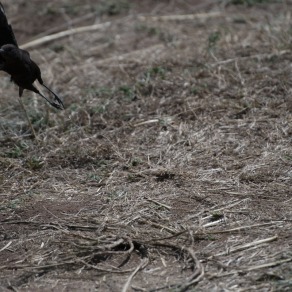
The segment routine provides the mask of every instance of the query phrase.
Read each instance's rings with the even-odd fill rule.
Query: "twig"
[[[89,268],[91,268],[102,272],[109,273],[116,273],[120,274],[132,272],[133,270],[134,269],[125,270],[121,271],[123,270],[112,270],[114,269],[110,270],[106,269],[95,266],[88,263],[83,260],[80,260],[81,264],[82,263]]]
[[[62,28],[63,30],[66,28],[73,25],[77,25],[76,24],[86,20],[94,17],[95,16],[95,12],[91,12],[87,14],[82,16],[82,17],[72,19],[71,21],[70,19],[70,23],[64,23],[58,26],[55,26],[35,36],[39,38],[49,34],[51,34],[61,30]]]
[[[224,219],[221,219],[207,223],[201,226],[204,228],[212,227],[216,225],[221,224],[225,222]]]
[[[280,56],[291,52],[288,50],[283,50],[277,53],[263,54],[257,54],[249,56],[240,57],[227,59],[225,60],[220,61],[210,64],[211,67],[215,67],[216,66],[230,63],[235,62],[240,60],[257,59],[261,60],[262,59],[267,58],[271,58],[275,56]]]
[[[138,20],[143,21],[151,20],[152,21],[169,21],[186,20],[203,19],[221,16],[223,16],[223,13],[218,11],[217,12],[203,13],[192,14],[182,15],[174,15],[154,16],[138,16]]]
[[[71,264],[69,265],[74,264],[78,262],[75,260],[69,260],[71,261],[66,261],[59,263],[50,264],[41,266],[24,265],[20,265],[4,266],[0,266],[0,270],[9,269],[9,270],[18,269],[23,269],[27,268],[32,269],[44,269],[56,267]]]
[[[124,243],[124,239],[121,239],[117,240],[117,241],[107,245],[102,246],[102,247],[101,249],[105,251],[106,250],[110,250],[117,247],[123,243]]]
[[[209,277],[209,279],[218,278],[224,277],[237,274],[240,273],[244,273],[256,270],[265,268],[274,267],[284,263],[292,262],[292,258],[288,258],[288,259],[277,261],[255,266],[253,266],[243,269],[235,271],[225,273],[217,275],[211,275],[211,277]]]
[[[271,222],[267,223],[257,224],[247,226],[243,226],[231,229],[215,231],[212,231],[204,233],[202,234],[219,234],[230,233],[252,228],[259,227],[267,226],[276,224],[278,222]]]
[[[247,271],[251,271],[260,269],[265,268],[277,266],[284,263],[292,262],[292,258],[287,259],[274,262],[264,264],[256,266],[252,266],[244,270]]]
[[[8,248],[12,243],[12,241],[11,241],[7,243],[4,247],[0,249],[0,253],[1,252]]]
[[[148,264],[149,260],[148,258],[145,258],[141,260],[141,262],[134,271],[129,277],[122,290],[122,292],[127,292],[128,289],[133,278],[137,273],[140,269],[142,269]]]
[[[130,248],[126,251],[124,252],[130,254],[134,251],[135,247],[133,242],[130,238],[126,237],[125,239],[127,240],[130,246]]]
[[[213,210],[210,211],[213,212],[218,212],[226,209],[229,208],[233,207],[242,203],[244,203],[248,201],[245,199],[242,200],[236,201],[230,204],[224,206],[220,208]]]
[[[266,226],[273,225],[277,223],[277,221],[276,221],[274,222],[273,222],[258,224],[247,226],[243,226],[231,229],[221,230],[217,231],[201,232],[195,232],[194,235],[196,236],[213,235],[218,234],[222,234],[236,232],[241,231],[247,229],[251,229],[257,227],[261,227]],[[177,237],[189,231],[189,229],[185,229],[172,235],[173,236],[159,238],[155,238],[145,241],[145,243],[148,243],[154,241],[159,241],[168,240],[172,238]]]
[[[144,242],[147,243],[154,241],[157,241],[168,240],[179,236],[189,231],[190,230],[187,229],[183,230],[172,235],[167,237],[157,238],[151,239],[147,241]]]
[[[161,120],[157,119],[153,119],[149,120],[137,123],[138,124],[134,124],[134,127],[145,125],[159,122]]]
[[[260,240],[255,241],[250,243],[245,244],[232,249],[230,249],[226,252],[219,253],[214,256],[217,256],[226,255],[232,253],[244,250],[245,249],[255,246],[260,245],[264,243],[270,242],[278,239],[278,237],[277,235],[272,237]]]
[[[156,51],[161,50],[165,48],[165,45],[163,44],[156,44],[158,45],[154,45],[147,48],[136,50],[120,55],[110,57],[99,61],[94,64],[99,65],[101,65],[108,62],[118,61],[122,61],[128,58],[129,57],[137,56],[137,59],[134,61],[137,63],[141,63],[141,58],[143,55],[144,54],[148,56],[149,56],[149,53],[152,53],[153,55],[153,51]]]
[[[222,206],[217,209],[213,209],[211,208],[210,210],[205,210],[203,211],[208,211],[212,214],[216,213],[220,211],[225,210],[228,208],[234,207],[235,206],[244,202],[246,202],[246,199],[242,199],[244,200],[238,200],[229,204],[229,203]],[[199,214],[195,214],[187,217],[187,220],[191,220],[191,219],[199,217],[199,215],[203,213],[201,211]],[[208,216],[201,218],[201,220],[205,220],[211,218],[212,218],[213,215],[208,215]],[[219,206],[215,206],[212,208],[217,208]]]
[[[187,283],[183,284],[180,288],[179,291],[183,292],[185,291],[191,286],[199,282],[203,277],[205,273],[204,274],[204,269],[202,265],[195,255],[195,252],[190,248],[188,248],[184,249],[188,252],[195,264],[196,269],[192,276],[190,278]]]
[[[124,239],[120,239],[110,244],[103,245],[100,245],[97,247],[94,246],[92,249],[89,248],[92,246],[82,246],[75,243],[74,242],[72,243],[71,244],[80,248],[84,248],[89,249],[93,251],[92,254],[92,256],[98,255],[109,254],[123,254],[131,252],[132,247],[130,244],[130,248],[126,251],[122,251],[114,250],[111,249],[117,248],[120,245],[124,243]],[[75,236],[77,235],[65,233],[73,236]],[[98,250],[99,251],[94,251],[94,250]],[[97,240],[98,242],[98,239]]]
[[[22,139],[28,137],[32,136],[30,135],[32,134],[22,134],[24,135],[12,136],[7,136],[5,139],[1,140],[0,139],[0,143],[3,143],[11,139],[12,140]]]
[[[24,44],[20,46],[22,49],[25,49],[33,47],[59,39],[65,37],[70,36],[74,34],[97,30],[105,28],[110,26],[112,22],[106,22],[104,23],[96,24],[88,26],[85,26],[74,28],[56,33],[54,34],[48,35],[32,41]]]
[[[195,266],[195,271],[191,276],[185,283],[181,284],[176,284],[164,286],[149,290],[152,292],[166,289],[167,288],[169,289],[174,288],[176,292],[177,291],[183,292],[188,290],[189,287],[197,283],[201,280],[205,273],[204,274],[204,269],[202,265],[198,259],[197,258],[193,249],[189,247],[185,247],[177,246],[173,244],[169,243],[165,244],[158,243],[152,245],[157,246],[162,246],[174,249],[180,251],[184,251],[188,253],[190,255],[193,262]]]
[[[147,289],[132,285],[131,284],[131,288],[134,290],[139,291],[149,291]]]
[[[153,222],[146,220],[139,220],[139,223],[146,224],[148,224],[154,227],[158,227],[159,228],[167,231],[172,234],[176,234],[176,232],[170,228],[166,226]]]
[[[148,198],[146,200],[150,202],[153,202],[155,204],[165,208],[169,210],[173,209],[171,207],[164,204],[156,201],[152,199]]]
[[[19,290],[13,286],[12,286],[10,281],[8,279],[8,287],[7,288],[15,292],[19,292]]]

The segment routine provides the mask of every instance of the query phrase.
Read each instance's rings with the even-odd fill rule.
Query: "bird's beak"
[[[0,54],[4,53],[5,51],[2,49],[0,49]]]
[[[60,109],[64,109],[65,108],[63,103],[59,96],[56,93],[43,83],[41,85],[47,89],[48,91],[52,93],[54,97],[57,102],[57,103],[54,102],[50,104],[56,108]]]

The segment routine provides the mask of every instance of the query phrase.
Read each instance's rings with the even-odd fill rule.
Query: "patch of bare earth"
[[[63,96],[66,111],[60,112],[48,107],[43,100],[26,91],[23,100],[38,137],[37,141],[30,137],[30,130],[17,99],[17,90],[6,75],[1,73],[0,154],[0,291],[292,291],[292,199],[291,195],[292,163],[291,129],[292,117],[292,65],[291,1],[49,1],[19,1],[3,1],[20,43],[25,44],[32,40],[74,27],[99,24],[94,30],[77,33],[29,47],[32,58],[40,64],[44,80]]]

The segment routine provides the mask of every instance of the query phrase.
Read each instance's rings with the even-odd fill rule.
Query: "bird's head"
[[[0,49],[0,56],[5,60],[13,58],[16,58],[18,55],[18,50],[19,50],[15,45],[11,44],[5,44],[7,45],[3,45]]]

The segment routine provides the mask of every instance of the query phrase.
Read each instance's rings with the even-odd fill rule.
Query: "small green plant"
[[[87,93],[94,96],[102,98],[106,98],[110,97],[113,93],[114,92],[112,88],[108,87],[91,87],[87,89]]]
[[[150,26],[143,24],[137,24],[139,25],[135,26],[135,31],[138,33],[146,33],[149,37],[154,36],[159,36],[161,32],[160,32],[159,28],[151,26]]]
[[[32,124],[39,128],[41,128],[46,126],[50,124],[50,119],[49,121],[48,116],[44,116],[41,112],[31,111],[29,113],[30,119]],[[52,124],[51,124],[52,127],[54,125]],[[51,122],[53,123],[53,121]]]
[[[193,86],[190,88],[190,92],[192,95],[196,95],[200,96],[205,92],[208,90],[208,84],[204,83],[200,83],[195,86]]]
[[[19,146],[15,146],[13,149],[9,150],[5,153],[5,156],[11,158],[18,158],[23,156],[23,148],[22,150]]]
[[[100,114],[105,113],[107,108],[107,104],[100,104],[102,105],[98,105],[94,107],[91,109],[94,114]]]
[[[219,219],[224,219],[224,215],[219,213],[214,213],[210,219],[211,222],[221,220]]]
[[[139,158],[133,158],[131,161],[131,165],[135,167],[136,166],[137,166],[142,163],[142,160]]]
[[[54,7],[48,5],[44,5],[43,9],[39,11],[39,15],[42,16],[46,15],[50,15],[54,16],[58,14],[58,10]]]
[[[25,161],[25,165],[28,169],[33,170],[38,170],[42,168],[44,164],[44,162],[39,158],[35,157],[31,157],[29,158]]]
[[[209,35],[208,40],[208,49],[209,51],[215,48],[217,44],[221,37],[221,33],[218,31],[214,31],[216,32],[213,32]]]
[[[13,201],[12,199],[7,207],[11,209],[15,209],[19,208],[21,201],[20,199],[14,199]]]
[[[106,15],[111,16],[118,15],[129,10],[130,6],[129,2],[126,0],[103,0],[97,7],[97,11],[99,15]]]
[[[19,158],[24,156],[24,151],[29,147],[23,142],[22,142],[18,145],[13,145],[15,146],[11,149],[7,151],[6,151],[4,156],[6,157],[13,158]]]
[[[131,87],[127,85],[123,85],[119,87],[118,91],[122,93],[124,98],[125,98],[129,100],[133,100],[135,96],[135,90]]]
[[[53,44],[55,45],[51,45],[50,47],[54,52],[58,53],[64,51],[65,48],[64,45],[60,44]]]
[[[78,5],[72,5],[72,3],[67,3],[69,4],[65,4],[63,7],[64,10],[66,14],[74,16],[78,15],[78,14],[80,10],[80,6]]]
[[[292,154],[287,154],[283,156],[284,159],[290,161],[292,160]]]
[[[100,182],[102,180],[100,176],[95,173],[90,173],[89,175],[88,173],[87,180],[90,181],[95,181]]]
[[[159,76],[163,78],[164,76],[165,78],[166,69],[162,67],[158,66],[157,67],[153,67],[150,69],[149,69],[148,73],[149,71],[150,76]]]
[[[167,71],[164,67],[158,66],[157,66],[149,68],[144,74],[145,76],[145,80],[148,81],[154,78],[158,78],[157,77],[164,79]]]
[[[128,174],[127,179],[130,183],[132,183],[140,181],[142,178],[142,177],[136,174]]]

